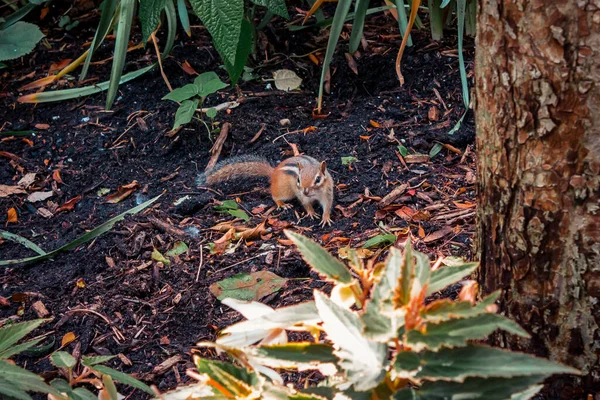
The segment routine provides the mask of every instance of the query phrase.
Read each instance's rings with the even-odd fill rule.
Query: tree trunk
[[[484,293],[502,289],[501,310],[528,330],[532,336],[531,340],[521,340],[505,335],[496,336],[497,344],[534,353],[581,369],[583,376],[569,393],[561,392],[561,398],[573,399],[600,389],[600,49],[600,0],[480,0],[477,20],[476,53],[476,114],[480,208],[478,212],[480,267],[478,279]]]

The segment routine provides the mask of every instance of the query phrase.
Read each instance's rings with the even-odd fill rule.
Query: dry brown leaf
[[[16,209],[13,207],[9,209],[7,213],[7,223],[16,223],[18,222],[18,218]]]
[[[406,206],[404,206],[394,212],[399,217],[406,221],[411,221],[413,217],[417,212],[410,207]]]
[[[64,347],[75,340],[76,338],[74,332],[67,332],[62,338],[61,343],[61,347]]]
[[[0,184],[0,198],[7,197],[17,194],[25,194],[26,192],[22,187],[18,186],[11,186]]]
[[[246,240],[258,238],[267,233],[266,226],[266,220],[253,228],[249,228],[235,234],[234,237],[236,239],[244,239]]]
[[[188,74],[189,75],[199,75],[189,63],[187,60],[180,65],[184,72]]]
[[[28,196],[26,200],[31,203],[43,201],[53,196],[55,194],[51,191],[48,191],[44,192],[36,192],[32,193]]]
[[[35,128],[41,130],[45,130],[49,129],[50,125],[48,124],[39,123],[34,125]]]
[[[470,281],[464,282],[458,297],[459,301],[469,301],[473,306],[476,302],[476,299],[478,291],[478,286],[477,282],[473,280],[468,280]]]
[[[450,234],[453,233],[453,229],[449,227],[445,227],[428,235],[424,238],[423,237],[423,242],[425,243],[429,243],[434,242],[441,239]]]
[[[428,112],[428,119],[431,121],[438,121],[440,118],[440,113],[439,109],[435,106],[431,106]]]
[[[72,211],[76,203],[80,201],[82,198],[82,196],[80,195],[68,201],[61,206],[57,209],[57,212],[64,211]]]
[[[26,189],[33,184],[34,180],[35,182],[36,173],[30,172],[32,173],[27,173],[24,177],[19,180],[17,184],[22,187]]]
[[[53,217],[54,214],[47,209],[45,208],[38,208],[36,212],[39,215],[45,218],[49,218]]]
[[[45,318],[50,315],[50,313],[42,302],[43,301],[37,300],[39,301],[34,302],[31,306],[35,313],[37,314],[38,318]]]
[[[426,234],[425,233],[424,228],[423,230],[422,226],[419,226],[418,231],[418,235],[420,238],[424,238]]]
[[[51,64],[48,74],[48,75],[52,75],[55,72],[60,71],[70,64],[72,60],[73,59],[63,59],[63,60]]]
[[[467,209],[476,207],[476,203],[468,202],[462,203],[453,201],[453,204],[458,208],[463,209]]]
[[[106,202],[114,204],[118,203],[131,195],[139,186],[136,180],[135,180],[129,184],[118,187],[117,192],[110,195],[106,197]]]
[[[358,68],[356,62],[353,57],[350,53],[345,53],[345,55],[349,68],[356,74],[354,75],[359,75]]]
[[[57,169],[53,172],[53,180],[58,183],[64,183],[61,177],[60,171],[61,170]]]

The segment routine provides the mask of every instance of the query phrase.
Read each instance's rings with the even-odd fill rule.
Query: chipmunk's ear
[[[322,161],[320,165],[320,171],[323,175],[325,173],[326,169],[326,162],[324,161]]]

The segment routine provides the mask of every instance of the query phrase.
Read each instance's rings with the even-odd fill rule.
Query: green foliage
[[[29,53],[34,49],[36,45],[44,36],[36,25],[30,23],[19,21],[12,25],[5,28],[0,28],[0,61],[11,60],[21,57]]]
[[[225,200],[220,204],[214,206],[215,211],[228,214],[236,218],[240,218],[249,222],[250,218],[245,211],[241,210],[238,204],[233,200]],[[208,111],[207,114],[208,116]]]
[[[163,100],[170,100],[181,104],[176,112],[173,130],[190,122],[195,114],[197,108],[202,105],[206,97],[224,88],[228,85],[221,81],[215,72],[210,71],[201,74],[196,78],[192,84],[188,84],[180,88],[175,89],[164,97]],[[208,110],[206,113],[211,118],[216,117],[216,109],[210,108],[210,116]],[[247,214],[245,219],[248,219]]]
[[[351,264],[348,268],[314,242],[296,233],[286,232],[310,266],[335,284],[330,296],[318,290],[314,290],[314,300],[276,310],[256,302],[244,303],[225,298],[222,302],[242,313],[248,319],[225,328],[216,342],[198,344],[227,352],[240,366],[195,357],[199,383],[164,395],[165,400],[181,399],[181,393],[197,393],[194,398],[232,398],[329,399],[339,396],[354,399],[444,399],[448,398],[491,399],[529,399],[542,387],[538,384],[551,374],[578,373],[575,369],[532,356],[472,343],[487,336],[498,329],[527,338],[527,333],[515,323],[496,313],[494,302],[499,296],[495,293],[476,303],[472,300],[477,290],[476,285],[464,285],[457,302],[446,299],[424,302],[427,294],[458,282],[474,270],[475,264],[460,265],[454,260],[432,272],[428,256],[412,249],[410,241],[406,243],[404,252],[392,247],[385,263],[364,265],[350,253]],[[273,368],[317,369],[326,379],[316,387],[299,390],[283,385],[283,380]],[[286,330],[309,332],[314,340],[287,344]],[[355,298],[347,303],[344,292]]]

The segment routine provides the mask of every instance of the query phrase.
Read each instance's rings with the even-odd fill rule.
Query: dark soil
[[[197,120],[174,134],[170,133],[177,104],[159,99],[169,92],[158,69],[122,86],[112,112],[104,111],[104,94],[58,103],[33,105],[17,103],[20,86],[46,75],[51,63],[79,56],[84,44],[91,40],[98,15],[90,13],[76,30],[66,33],[54,23],[61,13],[54,9],[42,24],[50,47],[39,46],[32,55],[8,64],[10,69],[0,70],[0,131],[35,130],[33,135],[21,137],[0,136],[0,150],[15,158],[0,157],[0,184],[13,185],[27,173],[36,172],[36,180],[26,194],[0,198],[0,215],[4,222],[10,207],[18,211],[18,223],[8,223],[5,229],[29,239],[47,251],[63,246],[112,217],[164,192],[163,196],[148,209],[119,223],[105,235],[45,262],[0,268],[0,295],[9,299],[11,304],[0,309],[0,326],[5,319],[36,319],[33,303],[41,300],[54,320],[36,333],[49,332],[56,340],[55,350],[66,333],[73,332],[77,339],[65,348],[83,354],[120,354],[110,365],[127,373],[148,374],[158,365],[173,355],[186,354],[183,361],[161,374],[144,376],[163,390],[187,380],[185,370],[191,366],[189,351],[198,341],[214,340],[218,331],[241,317],[223,305],[208,291],[211,284],[240,272],[267,270],[291,279],[281,291],[262,300],[275,308],[311,298],[313,288],[328,288],[286,241],[281,229],[287,225],[319,241],[335,254],[341,246],[359,247],[369,238],[379,233],[380,222],[397,234],[400,245],[410,234],[418,249],[434,257],[453,254],[470,258],[474,219],[472,212],[452,217],[474,201],[473,117],[469,112],[460,130],[451,136],[447,134],[463,113],[455,37],[441,43],[430,43],[427,32],[414,32],[415,46],[406,51],[402,67],[406,84],[400,88],[393,66],[399,41],[396,22],[383,14],[370,19],[365,30],[369,45],[356,60],[359,74],[355,75],[343,55],[348,43],[342,39],[332,66],[331,94],[325,96],[326,119],[313,119],[320,68],[303,55],[325,46],[325,38],[310,30],[292,34],[280,23],[264,31],[264,48],[253,62],[260,79],[221,91],[207,100],[209,106],[236,99],[241,106],[217,115],[218,124],[232,124],[219,158],[242,154],[258,154],[277,162],[293,154],[291,143],[301,152],[326,161],[336,183],[336,207],[331,227],[321,228],[298,207],[282,213],[273,209],[266,182],[260,180],[229,183],[213,192],[195,188],[194,179],[206,166],[213,143],[205,125]],[[191,39],[181,32],[171,56],[163,63],[173,88],[193,81],[178,65],[186,61],[198,72],[213,70],[226,79],[206,31],[196,26]],[[207,245],[224,235],[208,228],[233,218],[213,211],[216,201],[233,198],[253,216],[246,226],[255,226],[266,220],[269,231],[263,237],[239,244],[232,253],[210,255]],[[286,93],[267,88],[273,71],[283,68],[295,70],[304,80],[300,93]],[[432,161],[402,165],[396,151],[400,142],[412,153],[428,154],[436,143],[453,145],[461,154],[443,148]],[[132,195],[115,205],[97,194],[102,187],[113,191],[135,180],[140,186]],[[168,266],[151,259],[153,248],[165,254],[180,239],[190,248]],[[35,256],[34,252],[8,240],[0,241],[0,260]],[[387,209],[379,210],[377,200],[405,181],[414,187]],[[148,65],[156,57],[150,48],[129,53],[127,72]],[[109,79],[110,62],[92,66],[90,77],[99,82]],[[33,191],[54,191],[53,198],[30,204],[25,197]],[[113,42],[107,41],[93,59],[102,60],[110,56]],[[83,196],[71,211],[55,210],[76,196]],[[472,71],[473,42],[466,42],[467,70]],[[421,218],[401,216],[400,207],[422,212]],[[51,370],[46,360],[32,366],[37,371]],[[77,86],[75,79],[60,81],[60,88]],[[342,165],[342,156],[360,160],[350,166]],[[264,125],[264,132],[255,143],[249,141]],[[176,207],[173,203],[186,195],[191,198]],[[40,207],[52,212],[49,218],[39,214]],[[315,126],[309,132],[284,134]],[[183,236],[164,226],[183,230]],[[145,398],[138,391],[130,398]],[[53,178],[58,169],[62,181]],[[104,315],[110,324],[91,311]]]

